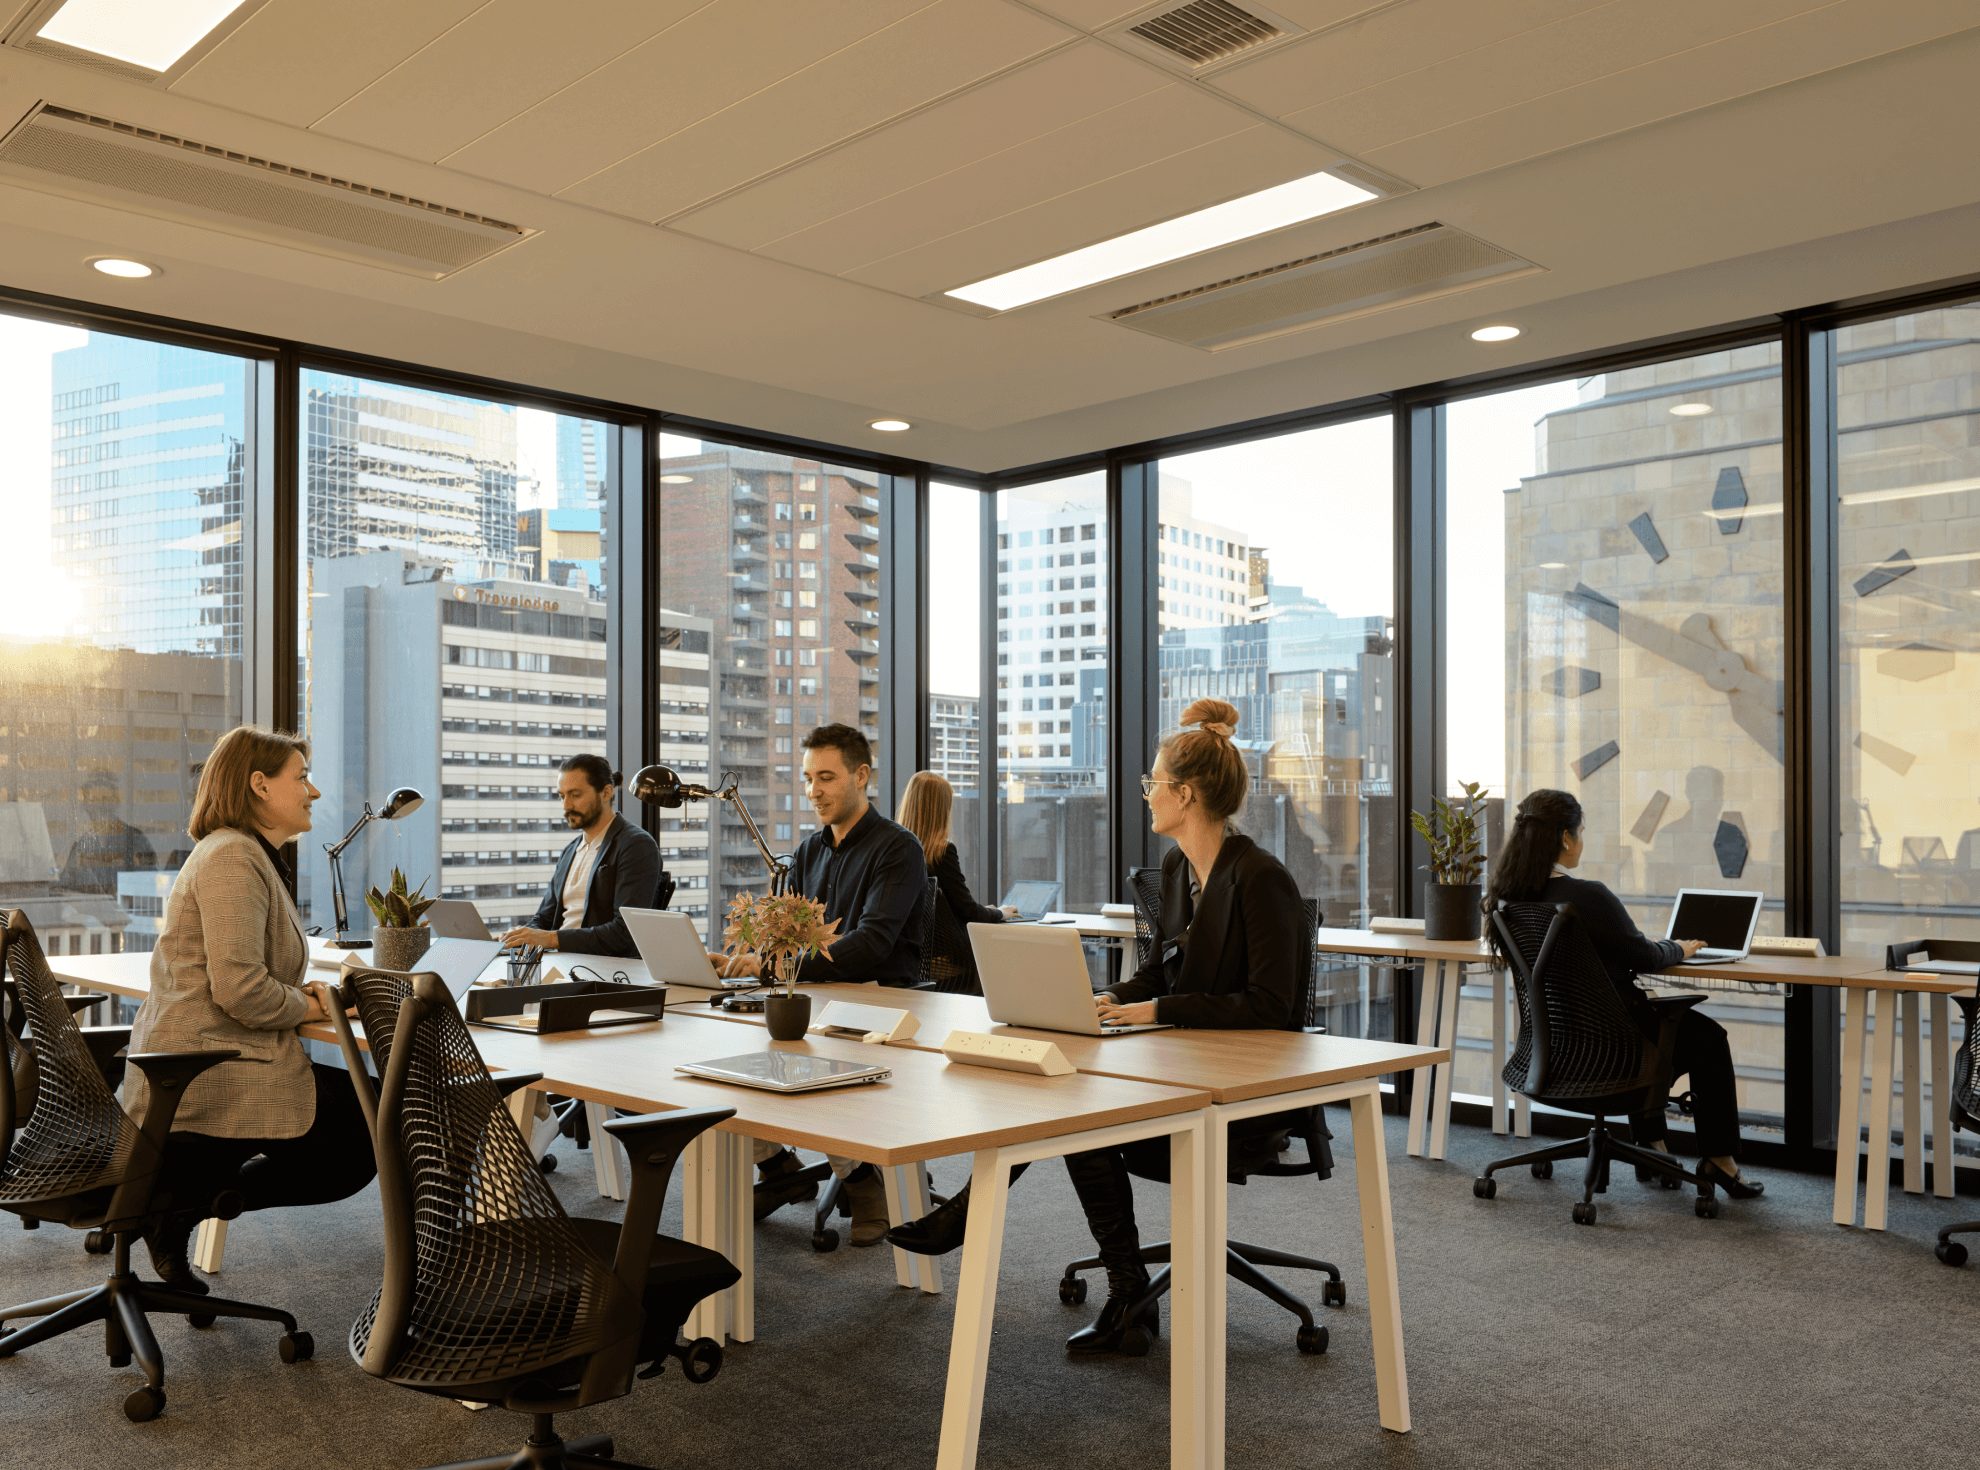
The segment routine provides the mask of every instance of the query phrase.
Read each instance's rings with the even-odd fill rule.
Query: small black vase
[[[1480,884],[1449,885],[1432,882],[1425,887],[1424,936],[1426,940],[1476,940],[1481,934],[1481,888]]]
[[[811,1012],[811,996],[804,994],[787,994],[777,992],[765,997],[765,1024],[772,1040],[786,1041],[803,1039],[808,1029]]]

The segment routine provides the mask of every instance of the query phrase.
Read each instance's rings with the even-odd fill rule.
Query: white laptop
[[[1682,962],[1694,964],[1722,964],[1744,959],[1750,951],[1764,901],[1763,893],[1742,891],[1681,889],[1676,896],[1665,937],[1672,940],[1699,939],[1706,946]]]
[[[1073,929],[1030,925],[970,923],[967,927],[990,1019],[1000,1024],[1080,1034],[1106,1036],[1169,1028],[1164,1022],[1133,1025],[1102,1025],[1096,1008],[1080,937]]]
[[[462,899],[441,899],[435,901],[426,912],[426,923],[436,937],[481,940],[494,939],[474,902]]]
[[[684,913],[627,907],[619,911],[654,984],[710,989],[754,989],[760,982],[750,978],[723,979],[715,970],[694,920]]]
[[[869,1063],[841,1061],[804,1052],[766,1051],[676,1066],[676,1072],[783,1093],[801,1092],[856,1083],[874,1083],[892,1076],[888,1067]]]

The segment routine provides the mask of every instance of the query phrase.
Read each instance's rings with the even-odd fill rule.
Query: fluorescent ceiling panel
[[[240,0],[69,0],[36,32],[40,38],[162,73],[167,71],[244,2]]]
[[[1319,217],[1377,197],[1373,192],[1323,171],[946,292],[950,296],[1000,312],[1155,267]]]

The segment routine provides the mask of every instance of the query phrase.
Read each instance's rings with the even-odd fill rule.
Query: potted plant
[[[373,884],[366,893],[366,901],[374,918],[374,957],[379,968],[397,971],[408,970],[425,954],[432,936],[423,916],[436,900],[424,896],[424,881],[417,890],[409,890],[405,875],[395,867],[392,872],[389,888],[383,892]]]
[[[765,1018],[772,1040],[801,1039],[809,1025],[811,997],[795,993],[797,974],[805,958],[825,952],[838,936],[839,920],[826,922],[824,904],[795,893],[776,895],[739,895],[730,903],[724,937],[725,954],[751,953],[758,958],[762,980],[782,986],[781,992],[766,998]]]
[[[1480,885],[1483,857],[1479,841],[1483,799],[1480,783],[1460,783],[1464,798],[1461,805],[1443,798],[1434,799],[1431,814],[1411,812],[1411,825],[1428,846],[1430,861],[1426,866],[1431,878],[1425,894],[1425,939],[1476,940],[1481,932]]]

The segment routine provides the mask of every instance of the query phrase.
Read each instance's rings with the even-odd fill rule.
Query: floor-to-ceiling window
[[[882,730],[881,477],[874,471],[666,433],[659,442],[661,645],[656,673],[663,760],[696,784],[726,785],[729,777],[774,854],[787,854],[817,825],[802,784],[802,740],[812,728],[833,722],[852,726],[877,743]],[[682,884],[674,906],[708,920],[711,943],[719,942],[720,915],[735,894],[767,887],[766,869],[733,804],[686,804],[661,816],[662,848]],[[876,744],[872,796],[879,801],[890,753]]]
[[[1159,736],[1172,733],[1193,700],[1224,699],[1240,712],[1236,740],[1249,768],[1252,788],[1238,827],[1281,860],[1328,925],[1361,926],[1371,916],[1393,913],[1396,840],[1392,420],[1384,415],[1162,459],[1155,555]],[[1330,1030],[1345,1034],[1387,1034],[1391,972],[1354,964],[1321,971],[1321,1014]]]
[[[1481,781],[1492,797],[1488,846],[1503,832],[1503,809],[1538,787],[1564,789],[1579,798],[1587,819],[1581,873],[1610,885],[1645,931],[1661,938],[1680,887],[1753,890],[1766,895],[1760,932],[1781,933],[1784,891],[1782,430],[1779,344],[1768,342],[1455,402],[1447,407],[1446,782]],[[1720,991],[1704,1007],[1731,1032],[1746,1127],[1777,1137],[1784,1112],[1783,1004],[1778,991]],[[1458,1090],[1488,1093],[1490,1013],[1482,990],[1462,1008]]]
[[[0,595],[0,881],[51,954],[151,949],[174,877],[192,845],[185,829],[201,764],[217,737],[243,718],[249,535],[257,491],[255,364],[241,357],[0,314],[0,474],[9,530],[7,587]]]
[[[308,369],[300,385],[301,720],[323,796],[299,853],[298,894],[309,923],[334,925],[330,867],[321,849],[397,787],[413,787],[426,799],[412,814],[370,827],[343,856],[352,931],[371,929],[362,891],[397,868],[429,894],[472,900],[494,933],[526,921],[543,899],[556,858],[570,838],[557,797],[560,762],[575,753],[598,753],[620,766],[638,754],[610,749],[607,736],[607,599],[605,523],[617,470],[613,428],[599,421],[326,370]]]
[[[928,767],[951,783],[955,797],[951,835],[966,877],[976,886],[978,900],[990,904],[996,900],[985,864],[984,719],[983,688],[984,660],[981,570],[985,493],[975,489],[936,482],[928,491],[926,661],[928,676],[926,749]]]

